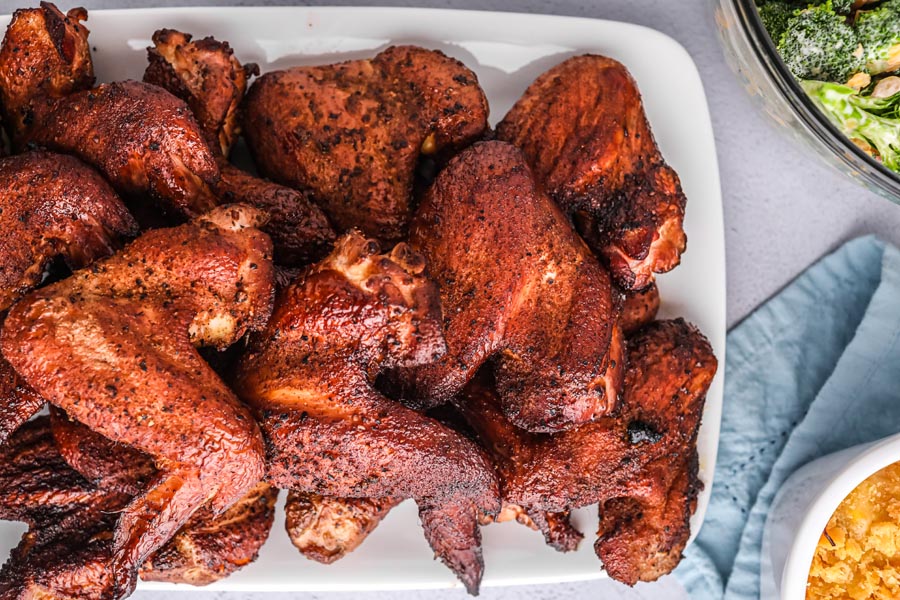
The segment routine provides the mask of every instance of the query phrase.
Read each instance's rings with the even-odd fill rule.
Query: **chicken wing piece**
[[[240,103],[246,91],[248,77],[259,73],[256,64],[241,65],[227,42],[220,42],[211,37],[192,42],[192,35],[169,29],[160,29],[151,36],[154,46],[148,49],[148,66],[144,74],[144,81],[164,88],[187,103],[211,144],[223,156],[227,156],[239,133],[237,116]]]
[[[572,58],[547,71],[531,84],[522,97],[497,126],[497,138],[516,144],[522,149],[537,178],[556,202],[575,220],[579,230],[594,250],[606,261],[617,283],[626,289],[644,289],[653,279],[653,274],[669,271],[679,263],[687,241],[682,226],[686,201],[677,175],[665,162],[657,147],[645,115],[637,86],[625,67],[612,59],[595,55],[585,55]]]
[[[448,353],[436,362],[390,376],[405,401],[428,406],[450,401],[488,360],[496,361],[496,377],[505,416],[517,426],[534,431],[557,431],[567,429],[613,410],[621,383],[621,336],[616,324],[619,300],[606,273],[551,200],[539,189],[519,149],[502,142],[480,142],[460,154],[440,173],[419,208],[411,226],[410,245],[425,256],[429,271],[440,286]]]
[[[0,572],[0,597],[11,600],[38,598],[101,600],[112,587],[107,568],[109,559],[108,540],[116,512],[128,503],[129,497],[124,494],[99,490],[69,468],[56,450],[47,417],[43,416],[27,423],[15,432],[0,448],[0,519],[26,522],[30,528]]]
[[[293,545],[306,557],[321,563],[330,564],[342,558],[357,548],[400,500],[393,498],[336,498],[295,491],[290,491],[287,497],[285,507],[287,531]]]
[[[96,88],[72,93],[62,98],[44,98],[34,102],[32,122],[21,137],[20,145],[35,145],[75,155],[98,168],[119,192],[131,198],[151,197],[174,216],[194,217],[206,212],[216,205],[211,187],[219,178],[216,161],[187,105],[161,88],[137,81],[124,81],[100,85]]]
[[[388,255],[379,255],[379,244],[354,232],[340,239],[330,257],[306,270],[290,287],[281,292],[267,329],[253,340],[238,365],[234,389],[255,409],[266,440],[268,479],[278,487],[327,496],[383,499],[415,498],[426,536],[438,556],[458,575],[471,593],[477,591],[483,568],[477,519],[478,512],[495,513],[499,508],[497,482],[491,465],[478,446],[434,420],[383,397],[372,385],[380,369],[429,362],[444,351],[437,289],[422,273],[425,263],[404,244],[397,245]]]
[[[656,487],[648,485],[651,492],[641,499],[630,497],[615,497],[601,503],[599,507],[599,525],[594,549],[612,579],[631,585],[641,581],[650,582],[672,572],[681,561],[684,549],[690,536],[690,518],[696,509],[697,497],[703,486],[697,478],[698,457],[695,450],[674,459],[661,459],[646,468],[647,480],[659,483]]]
[[[263,228],[273,239],[276,263],[286,265],[304,264],[325,257],[334,242],[335,234],[324,214],[307,193],[273,183],[246,173],[228,162],[227,157],[239,133],[237,118],[238,107],[245,94],[248,78],[259,71],[255,64],[242,66],[227,43],[210,38],[193,41],[191,36],[174,30],[163,29],[153,33],[154,47],[148,49],[149,65],[144,74],[144,81],[163,88],[185,101],[194,113],[217,159],[220,177],[213,187],[213,191],[221,202],[249,204],[266,212],[270,218]]]
[[[4,101],[11,100],[13,105],[6,107],[10,137],[16,150],[37,146],[76,155],[99,169],[120,193],[141,199],[150,197],[178,216],[194,217],[207,211],[215,205],[210,187],[218,178],[218,168],[197,124],[184,102],[156,87],[132,81],[105,84],[91,90],[93,72],[87,38],[88,30],[78,22],[87,18],[87,12],[80,8],[64,17],[53,5],[45,3],[38,9],[20,11],[7,30],[0,52],[0,84]]]
[[[31,152],[0,159],[0,311],[5,311],[9,306],[42,281],[52,260],[60,256],[72,270],[83,267],[99,258],[107,256],[117,249],[124,238],[134,237],[138,232],[137,224],[110,186],[98,173],[74,157],[42,152]]]
[[[650,323],[656,318],[660,305],[660,297],[658,287],[654,281],[646,288],[639,291],[629,291],[625,292],[619,324],[624,335],[629,336],[644,326]]]
[[[121,490],[89,484],[71,469],[53,444],[59,426],[64,424],[70,437],[96,438],[88,443],[93,448],[107,447],[100,466],[91,468],[95,472],[105,469],[118,472],[102,477],[106,481],[140,480],[141,461],[136,472],[127,460],[139,453],[105,439],[57,412],[51,419],[52,427],[44,416],[26,425],[0,451],[4,466],[0,471],[0,518],[27,521],[32,527],[0,575],[0,586],[5,598],[31,598],[33,594],[41,592],[52,598],[107,598],[112,589],[111,543],[116,513],[128,504],[131,495]],[[208,511],[199,511],[172,539],[145,562],[140,571],[143,580],[204,585],[223,578],[254,560],[271,527],[277,490],[260,482],[242,499],[217,518]],[[81,464],[91,464],[82,457]]]
[[[39,8],[16,10],[12,17],[0,51],[0,106],[9,138],[15,140],[33,119],[32,102],[39,97],[62,97],[74,91],[91,88],[94,84],[94,72],[87,39],[89,31],[81,22],[87,19],[87,10],[76,7],[64,15],[51,3],[41,2]]]
[[[245,494],[264,475],[264,449],[260,433],[250,414],[199,355],[194,346],[227,347],[249,330],[260,329],[270,314],[273,290],[271,243],[255,226],[263,216],[247,206],[222,207],[181,227],[149,231],[116,255],[25,297],[10,310],[1,339],[3,354],[32,389],[77,420],[110,439],[132,446],[152,456],[160,473],[124,510],[117,522],[114,540],[116,595],[129,593],[139,564],[176,532],[199,507],[210,501],[214,512],[221,512]]]
[[[523,507],[531,514],[539,510],[555,512],[600,503],[602,523],[595,549],[612,577],[627,584],[655,579],[677,565],[690,534],[689,523],[701,485],[697,478],[696,442],[705,396],[718,365],[706,338],[682,319],[650,323],[628,341],[629,352],[622,403],[619,413],[556,435],[534,434],[519,430],[503,419],[497,395],[489,383],[480,378],[473,381],[455,402],[491,453],[499,473],[503,501]]]
[[[503,502],[502,509],[495,517],[482,519],[481,524],[486,525],[493,523],[500,523],[514,520],[519,523],[543,534],[546,544],[560,552],[567,552],[576,551],[584,535],[571,523],[569,511],[555,512],[547,512],[538,510],[529,511],[520,506]]]
[[[153,554],[141,567],[140,576],[142,580],[176,583],[186,583],[197,586],[207,585],[224,578],[255,561],[271,530],[274,520],[278,489],[264,482],[258,482],[240,499],[219,515],[207,509],[199,510],[172,539]]]
[[[271,529],[279,490],[261,481],[221,515],[217,515],[206,506],[198,510],[174,537],[147,559],[141,567],[140,576],[142,580],[205,585],[224,578],[255,560]],[[70,418],[62,411],[53,407],[51,411],[51,428],[59,452],[68,465],[99,489],[131,496],[138,495],[157,472],[150,457],[128,446],[114,443]]]
[[[474,73],[463,65],[439,52],[411,46],[390,47],[371,59],[314,67],[304,66],[268,73],[253,83],[244,104],[242,118],[244,134],[262,172],[282,184],[311,191],[339,232],[355,228],[384,242],[396,242],[405,237],[410,216],[415,171],[418,157],[464,146],[479,138],[487,128],[488,104]]]

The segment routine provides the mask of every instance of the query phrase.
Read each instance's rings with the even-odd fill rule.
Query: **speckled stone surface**
[[[637,23],[663,31],[684,45],[697,63],[708,97],[716,135],[724,201],[728,278],[728,325],[734,325],[812,262],[854,236],[873,232],[896,244],[900,242],[900,208],[850,182],[793,141],[785,138],[754,106],[724,62],[712,20],[712,0],[548,0],[480,0],[415,0],[409,1],[373,0],[314,0],[306,4],[423,6],[447,8],[502,10],[600,18]],[[686,596],[677,584],[671,580],[630,589],[606,581],[483,590],[481,597],[488,600],[609,598],[678,600]],[[352,594],[287,594],[217,593],[191,592],[191,597],[224,600],[263,600],[312,599],[347,600],[360,597],[370,600],[462,599],[466,595],[459,591]],[[120,8],[145,6],[293,4],[289,2],[230,2],[226,0],[80,0],[88,8]],[[141,600],[159,600],[184,594],[142,592],[133,596]],[[21,4],[17,0],[0,0],[0,12],[7,13]],[[76,3],[59,2],[65,9]]]

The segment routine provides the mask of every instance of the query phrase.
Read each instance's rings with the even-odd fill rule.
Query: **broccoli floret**
[[[759,13],[761,21],[774,42],[777,43],[787,28],[788,22],[797,10],[796,6],[792,2],[779,0],[773,0],[759,7]]]
[[[798,10],[788,21],[786,28],[779,41],[778,50],[791,72],[799,79],[811,79],[844,82],[854,73],[862,70],[864,63],[862,52],[856,33],[846,22],[844,18],[834,12],[831,1],[822,4]]]
[[[864,65],[863,53],[856,33],[843,17],[834,12],[831,1],[799,10],[790,18],[778,44],[779,53],[793,74],[799,79],[826,80],[836,82],[846,82],[851,75],[863,69]]]
[[[900,67],[900,0],[888,0],[872,10],[861,11],[858,15],[856,28],[859,40],[863,47],[867,71],[873,75],[896,70]]]
[[[806,92],[835,125],[849,138],[859,146],[876,156],[885,166],[894,171],[900,172],[900,109],[900,92],[886,98],[863,97],[854,89],[843,85],[818,81],[804,81],[800,83]]]

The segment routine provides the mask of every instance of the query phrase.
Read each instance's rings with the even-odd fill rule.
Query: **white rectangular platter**
[[[639,84],[649,121],[664,156],[679,174],[688,200],[685,228],[690,242],[681,267],[659,278],[663,317],[682,316],[696,325],[710,338],[721,367],[709,393],[699,438],[700,476],[705,485],[692,524],[694,535],[700,528],[709,498],[719,433],[725,351],[725,268],[723,219],[715,145],[706,100],[699,75],[688,53],[677,42],[658,32],[635,25],[600,20],[520,14],[404,8],[198,8],[92,11],[87,22],[99,80],[140,79],[146,64],[146,48],[155,29],[166,27],[229,41],[241,62],[258,62],[263,72],[302,64],[319,64],[371,56],[393,43],[412,43],[436,49],[457,58],[475,71],[490,101],[492,125],[500,119],[536,76],[574,54],[600,53],[624,62]],[[435,560],[422,535],[415,505],[409,500],[394,510],[357,551],[329,567],[304,559],[291,545],[283,529],[284,515],[280,507],[271,536],[257,562],[206,589],[292,591],[341,591],[462,587],[450,572]],[[541,535],[513,522],[484,527],[485,586],[547,583],[605,577],[592,548],[597,519],[595,506],[578,511],[574,520],[587,536],[576,553],[560,554],[545,545]],[[0,552],[4,558],[25,529],[20,524],[0,523]],[[191,589],[186,586],[141,583],[140,589]]]

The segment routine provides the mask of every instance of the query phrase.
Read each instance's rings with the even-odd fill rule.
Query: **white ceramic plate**
[[[474,69],[490,101],[492,124],[499,120],[536,76],[572,55],[590,52],[608,55],[625,63],[639,84],[653,131],[666,159],[679,173],[688,201],[685,228],[690,242],[681,267],[659,279],[665,317],[682,316],[697,325],[710,339],[720,362],[720,370],[709,392],[699,442],[701,478],[705,484],[691,528],[697,533],[709,499],[719,433],[725,348],[725,277],[724,232],[717,161],[707,104],[699,75],[688,53],[677,42],[658,32],[635,25],[598,20],[523,14],[401,8],[288,8],[196,8],[93,11],[87,23],[98,77],[106,81],[142,77],[151,33],[164,26],[229,41],[242,62],[258,62],[263,72],[303,64],[319,64],[370,56],[392,43],[413,43],[444,51]],[[291,591],[405,589],[461,587],[453,575],[436,560],[422,535],[415,505],[408,501],[395,509],[356,552],[328,567],[302,558],[290,544],[283,527],[284,512],[279,511],[271,537],[255,563],[207,589]],[[547,547],[539,534],[513,522],[484,528],[485,586],[544,583],[605,577],[592,546],[597,519],[595,506],[577,511],[575,521],[587,535],[578,552],[564,555]],[[20,524],[0,523],[0,557],[16,544],[23,529]],[[188,587],[141,582],[140,589],[184,589]]]

